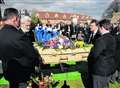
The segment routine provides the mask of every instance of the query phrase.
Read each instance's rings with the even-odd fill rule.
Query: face
[[[25,29],[28,30],[30,29],[31,22],[30,21],[26,21],[24,25]]]
[[[91,23],[90,26],[90,31],[93,32],[97,29],[97,25],[95,23]]]
[[[30,21],[26,21],[22,23],[21,26],[24,30],[24,32],[29,32],[30,30],[31,22]]]

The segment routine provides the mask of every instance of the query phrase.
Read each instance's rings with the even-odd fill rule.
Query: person
[[[9,81],[9,84],[10,88],[26,88],[27,85],[27,81],[31,80],[30,79],[31,74],[34,74],[35,72],[35,66],[38,66],[39,64],[39,59],[38,55],[31,42],[27,39],[26,35],[23,33],[19,31],[19,22],[20,20],[18,10],[14,8],[6,8],[4,11],[4,17],[5,23],[4,27],[0,30],[0,42],[1,40],[0,47],[0,56],[2,60],[3,70],[3,74],[5,78],[5,79]]]
[[[4,26],[4,22],[1,18],[0,21],[0,29]]]
[[[94,20],[91,20],[90,25],[90,32],[91,32],[90,36],[88,40],[88,44],[93,44],[93,46],[95,42],[100,36],[101,38],[101,35],[98,29],[99,29],[98,26],[98,21],[96,19],[92,19]],[[86,78],[87,80],[84,84],[85,87],[89,88],[94,88],[92,86],[93,82],[92,77],[91,64],[90,62],[89,64],[89,57],[88,60],[88,72],[85,74],[87,74]],[[91,55],[91,52],[90,53]],[[88,86],[89,86],[90,87],[88,87]]]
[[[92,43],[93,44],[97,38],[99,38],[101,36],[98,30],[98,21],[94,19],[93,19],[90,24],[90,30],[91,32],[90,37],[88,41],[88,43]]]
[[[24,33],[24,35],[25,33],[27,37],[28,35],[28,39],[32,42],[36,41],[35,40],[33,31],[31,29],[31,23],[32,19],[28,16],[23,15],[22,17],[21,15],[20,24],[20,31]]]
[[[20,22],[20,24],[21,22],[20,27],[24,34],[25,33],[30,31],[31,22],[31,18],[28,16],[21,16]]]
[[[2,64],[1,57],[0,59],[0,80],[3,76]],[[3,27],[4,23],[2,19],[1,17],[0,22],[0,31],[2,27]]]
[[[100,36],[99,38],[95,40],[94,46],[92,48],[88,57],[88,70],[92,71],[91,72],[90,76],[91,74],[92,76],[91,75],[92,80],[91,80],[92,85],[89,85],[91,86],[87,88],[107,88],[109,87],[109,83],[111,76],[115,71],[116,70],[115,61],[115,57],[116,45],[116,41],[114,36],[110,33],[110,29],[111,25],[109,20],[104,19],[100,21],[99,24],[99,30],[101,34],[101,38]]]
[[[79,26],[77,20],[77,18],[76,17],[72,17],[71,20],[71,24],[69,25],[70,27],[70,38],[73,40],[75,40],[77,37],[79,30]]]
[[[120,30],[119,30],[116,36],[115,35],[116,39],[116,42],[117,44],[115,56],[117,68],[117,77],[116,75],[114,76],[113,74],[113,78],[115,78],[115,82],[116,80],[119,84],[120,82],[120,45],[119,47],[120,43]],[[118,29],[120,29],[120,24],[118,25]]]

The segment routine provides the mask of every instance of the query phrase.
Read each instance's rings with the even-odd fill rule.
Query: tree
[[[35,27],[38,23],[41,24],[42,23],[39,17],[37,15],[36,17],[36,12],[33,12],[31,16],[32,22],[32,27]]]
[[[120,0],[114,0],[105,11],[103,14],[103,18],[106,18],[111,19],[113,17],[113,13],[115,13],[120,12]]]

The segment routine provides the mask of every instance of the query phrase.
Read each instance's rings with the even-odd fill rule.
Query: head
[[[19,27],[19,13],[17,9],[13,8],[6,8],[4,11],[3,19],[4,19],[5,24],[8,24],[13,26],[17,28]]]
[[[110,20],[104,19],[100,21],[99,24],[99,30],[101,34],[104,34],[105,32],[109,32],[111,28],[111,25]]]
[[[21,21],[20,19],[21,24],[21,28],[23,32],[29,32],[30,31],[31,23],[31,18],[28,16],[21,16]]]
[[[96,32],[94,31],[98,30],[98,21],[94,19],[90,22],[90,31],[92,32]]]

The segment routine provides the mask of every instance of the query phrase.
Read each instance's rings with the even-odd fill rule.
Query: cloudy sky
[[[88,15],[93,17],[97,19],[100,19],[102,15],[102,14],[109,5],[113,0],[4,0],[6,4],[6,6],[10,6],[21,9],[36,9],[46,11],[51,11],[56,12],[54,11],[61,12],[76,13],[78,13]]]

